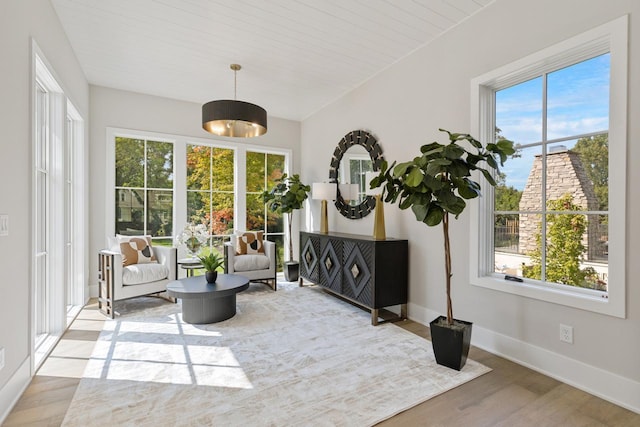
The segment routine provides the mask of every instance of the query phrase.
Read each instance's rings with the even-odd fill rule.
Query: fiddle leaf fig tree
[[[283,174],[279,179],[275,180],[275,184],[271,190],[264,191],[260,196],[264,202],[272,212],[280,212],[287,215],[288,221],[289,247],[289,262],[293,262],[293,247],[291,231],[292,223],[292,214],[294,210],[302,208],[304,201],[308,198],[308,194],[311,190],[310,186],[306,185],[301,182],[298,174],[291,175]]]
[[[394,164],[389,167],[383,162],[379,175],[371,181],[371,188],[383,186],[383,191],[386,195],[385,202],[398,203],[401,210],[411,208],[417,220],[429,226],[443,225],[447,300],[447,323],[452,326],[453,318],[451,296],[451,252],[449,234],[449,215],[453,214],[456,219],[462,213],[467,205],[466,200],[480,196],[480,184],[472,179],[473,170],[481,172],[491,186],[497,185],[490,170],[499,171],[499,162],[501,167],[510,155],[514,154],[513,142],[503,139],[495,143],[490,143],[485,146],[469,134],[453,133],[443,129],[438,129],[448,134],[449,141],[445,144],[434,142],[422,146],[420,150],[421,154],[410,161]]]

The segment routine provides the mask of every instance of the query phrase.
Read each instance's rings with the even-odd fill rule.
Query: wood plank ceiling
[[[90,84],[201,103],[216,99],[233,99],[233,73],[229,68],[230,63],[239,63],[244,68],[237,74],[237,99],[262,105],[270,115],[295,120],[301,120],[333,101],[400,59],[480,10],[493,0],[51,0]]]

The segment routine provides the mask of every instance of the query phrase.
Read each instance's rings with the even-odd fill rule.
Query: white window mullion
[[[246,212],[247,208],[246,203],[246,190],[247,186],[246,175],[246,153],[247,151],[245,147],[239,147],[236,151],[234,170],[235,174],[234,182],[235,182],[234,190],[235,194],[234,197],[236,202],[234,211],[234,230],[246,230],[247,219]]]
[[[173,184],[174,204],[173,208],[174,222],[173,235],[176,236],[181,232],[184,226],[188,222],[187,215],[187,172],[186,167],[180,167],[177,165],[186,165],[187,144],[184,139],[178,139],[174,144],[174,179]],[[185,191],[180,190],[185,188]]]
[[[541,202],[540,200],[542,214],[540,218],[541,224],[541,241],[540,245],[541,259],[541,280],[546,283],[546,270],[547,264],[546,260],[547,246],[547,218],[546,214],[547,210],[547,174],[548,134],[547,130],[548,112],[547,106],[548,96],[547,89],[548,73],[544,73],[542,77],[542,155],[542,165]]]

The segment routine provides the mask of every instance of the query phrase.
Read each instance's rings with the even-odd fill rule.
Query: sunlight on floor
[[[106,322],[102,339],[95,343],[95,348],[84,373],[84,378],[93,378],[175,384],[190,384],[206,386],[249,389],[254,388],[230,348],[211,346],[211,338],[220,337],[220,332],[204,330],[185,323],[176,315],[172,315],[160,322],[138,322],[122,320],[114,322]],[[199,342],[206,338],[207,342]]]

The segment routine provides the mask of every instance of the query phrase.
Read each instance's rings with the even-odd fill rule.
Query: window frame
[[[504,275],[493,272],[493,211],[494,189],[485,181],[483,186],[484,196],[470,206],[472,226],[477,228],[477,232],[470,232],[470,283],[476,286],[625,319],[626,311],[626,240],[625,236],[626,214],[627,89],[628,19],[626,15],[612,21],[477,77],[471,80],[471,133],[483,141],[493,141],[495,132],[495,92],[538,76],[544,72],[551,72],[604,53],[610,53],[609,138],[609,271],[608,292],[591,291],[564,285],[550,286],[541,286],[540,282],[524,278],[522,282],[505,281]]]

